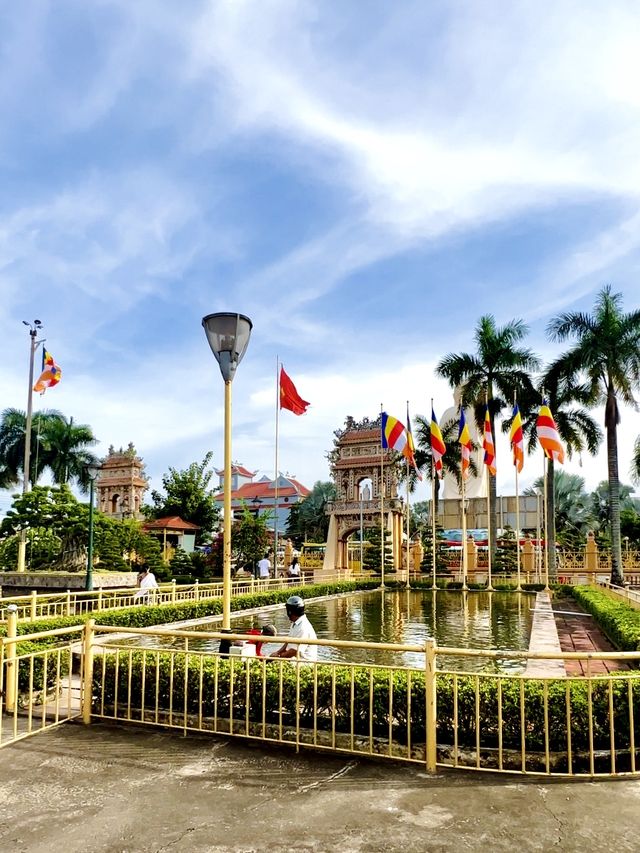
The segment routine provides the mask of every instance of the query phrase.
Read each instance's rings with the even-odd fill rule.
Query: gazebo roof
[[[144,530],[168,530],[181,531],[200,530],[201,528],[193,523],[184,520],[178,516],[170,516],[145,522],[143,526]]]

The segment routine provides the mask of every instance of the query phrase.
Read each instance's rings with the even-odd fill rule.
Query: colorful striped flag
[[[513,463],[519,473],[522,471],[524,458],[524,440],[521,417],[517,403],[514,405],[510,430],[510,442],[513,454]]]
[[[471,453],[473,446],[468,428],[466,422],[463,409],[461,409],[458,440],[461,446],[461,473],[462,479],[466,481],[470,475],[470,463]]]
[[[407,446],[407,434],[406,429],[402,422],[382,411],[381,418],[381,432],[382,448],[395,450],[406,455],[405,450]]]
[[[560,463],[564,463],[564,451],[555,422],[546,400],[543,400],[538,416],[536,425],[538,439],[544,451],[546,457],[554,460]]]
[[[422,477],[417,466],[415,458],[415,446],[412,434],[408,403],[407,405],[407,442],[404,454],[409,462],[413,466],[419,480],[422,481]]]
[[[485,411],[483,439],[484,463],[488,468],[491,475],[496,475],[495,454],[495,447],[492,433],[488,404]]]
[[[43,348],[42,369],[41,375],[36,382],[33,388],[34,391],[44,394],[47,389],[55,386],[60,381],[62,374],[61,368],[55,362],[49,351]]]
[[[440,428],[432,407],[430,430],[431,449],[434,467],[437,474],[441,479],[443,476],[443,467],[442,458],[446,452],[446,448]]]

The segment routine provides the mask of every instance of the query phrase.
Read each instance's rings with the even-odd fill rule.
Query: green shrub
[[[605,591],[593,586],[575,586],[567,588],[576,601],[588,612],[592,614],[595,620],[614,645],[619,649],[625,651],[633,651],[640,650],[640,610],[635,609],[625,602],[617,600],[609,595]]]
[[[187,689],[186,706],[187,714],[224,718],[245,719],[262,722],[263,695],[267,723],[277,723],[283,714],[285,724],[294,724],[297,708],[301,727],[316,727],[350,733],[352,722],[354,734],[392,739],[406,744],[409,725],[413,744],[425,741],[425,685],[423,672],[356,666],[352,668],[336,664],[301,667],[243,659],[227,659],[209,656],[174,654],[152,650],[106,657],[94,675],[94,713],[119,705],[120,711],[132,709],[132,719],[140,719],[144,690],[144,708],[154,708],[181,713],[185,705],[185,668]],[[589,750],[588,702],[589,688],[587,680],[548,680],[546,699],[543,680],[524,680],[525,739],[527,752],[545,752],[545,704],[548,709],[549,750],[561,753],[567,750],[567,695],[571,706],[571,743],[574,753]],[[457,685],[457,711],[458,743],[460,749],[475,749],[477,737],[482,749],[498,747],[498,677],[438,674],[437,678],[437,742],[442,745],[454,743],[454,679]],[[616,749],[626,749],[630,746],[629,683],[636,728],[640,723],[640,681],[624,678],[611,680],[615,718]],[[502,743],[504,750],[521,750],[521,710],[520,679],[501,679],[502,703]],[[609,750],[610,744],[608,680],[592,683],[594,750]],[[479,715],[476,711],[476,694],[479,698]]]

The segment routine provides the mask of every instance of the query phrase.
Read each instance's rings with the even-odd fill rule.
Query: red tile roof
[[[145,530],[159,529],[184,530],[182,531],[193,530],[200,530],[199,526],[187,521],[185,521],[178,516],[172,516],[158,519],[145,522],[143,526]]]
[[[242,500],[249,502],[256,498],[264,499],[273,502],[275,498],[275,492],[274,481],[261,481],[256,483],[249,483],[242,485],[239,489],[231,491],[231,496],[232,500]],[[287,481],[293,484],[292,486],[281,486],[278,490],[278,499],[300,495],[299,496],[303,498],[310,494],[310,490],[295,480],[287,477]],[[214,496],[216,500],[223,500],[223,493],[221,492]]]
[[[232,475],[237,474],[243,477],[253,478],[257,472],[252,472],[247,469],[244,466],[237,464],[231,466],[231,471]],[[219,476],[224,476],[224,469],[214,469],[216,474]]]

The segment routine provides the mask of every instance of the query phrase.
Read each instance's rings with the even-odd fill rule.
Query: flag
[[[406,457],[407,439],[407,432],[402,422],[382,411],[381,416],[381,440],[383,449],[392,449],[404,454]]]
[[[463,410],[461,409],[458,440],[461,446],[461,474],[463,480],[467,480],[470,475],[470,459],[473,446],[468,428],[465,419]]]
[[[538,416],[536,426],[538,439],[544,451],[546,457],[554,460],[560,463],[564,463],[564,451],[556,425],[546,400],[543,400]]]
[[[495,455],[495,449],[491,427],[490,417],[488,405],[487,404],[485,412],[483,440],[484,463],[488,468],[490,474],[496,476]]]
[[[442,458],[446,451],[446,446],[444,442],[443,437],[434,412],[432,407],[430,431],[431,445],[432,456],[435,470],[438,476],[442,479],[443,473],[443,467]]]
[[[301,398],[294,384],[283,368],[281,366],[279,382],[280,390],[279,396],[280,400],[280,407],[291,411],[296,415],[301,415],[306,413],[307,408],[310,404]]]
[[[407,444],[405,450],[405,455],[410,464],[414,467],[417,476],[420,481],[422,481],[422,476],[418,469],[415,458],[415,445],[413,439],[408,404],[407,407]]]
[[[49,352],[43,347],[42,372],[32,390],[44,394],[46,390],[58,384],[61,378],[62,374],[61,368],[57,365]]]
[[[522,471],[524,458],[524,441],[521,417],[517,403],[514,406],[510,431],[510,442],[513,454],[513,463],[519,473]]]

